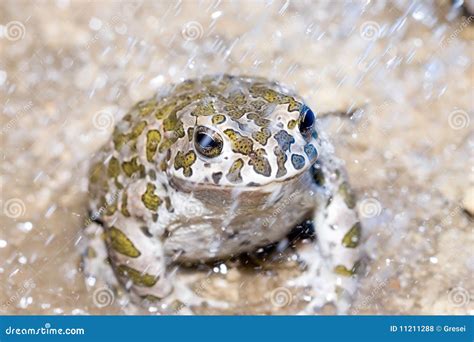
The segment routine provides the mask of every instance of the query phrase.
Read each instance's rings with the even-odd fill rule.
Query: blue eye
[[[315,116],[311,109],[305,105],[302,106],[300,117],[299,120],[299,129],[302,134],[306,137],[310,136],[313,130],[315,121]]]

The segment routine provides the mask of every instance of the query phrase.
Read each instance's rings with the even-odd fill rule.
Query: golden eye
[[[203,156],[209,158],[213,158],[218,156],[221,154],[223,146],[223,140],[221,136],[216,132],[209,128],[203,126],[199,126],[195,129],[194,138],[194,143],[196,151]]]

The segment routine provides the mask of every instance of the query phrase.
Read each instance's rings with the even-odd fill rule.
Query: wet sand
[[[123,308],[124,297],[115,292],[113,301],[104,306],[97,302],[95,285],[88,288],[80,267],[80,246],[87,199],[86,174],[90,158],[109,137],[114,125],[136,101],[151,96],[159,86],[193,77],[217,73],[250,74],[275,79],[297,90],[323,119],[338,154],[344,160],[358,199],[364,230],[364,246],[371,260],[361,280],[359,292],[350,312],[354,314],[474,314],[474,240],[472,216],[474,212],[473,93],[473,22],[445,4],[374,4],[335,2],[329,5],[300,2],[163,2],[156,4],[141,1],[124,3],[65,1],[31,2],[7,0],[0,3],[1,48],[0,81],[2,160],[1,164],[0,273],[0,314],[110,314],[131,313]],[[195,293],[205,298],[217,299],[229,303],[225,310],[207,306],[194,308],[196,313],[263,314],[294,314],[305,302],[305,293],[291,289],[288,304],[280,306],[271,301],[272,292],[296,271],[292,262],[279,262],[269,271],[258,264],[241,268],[230,262],[224,269],[180,270],[180,276],[187,279],[192,275]]]

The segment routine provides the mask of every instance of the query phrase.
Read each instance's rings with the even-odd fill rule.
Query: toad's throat
[[[202,186],[198,191],[194,189],[192,195],[201,202],[202,212],[194,211],[175,221],[168,226],[165,242],[165,253],[177,260],[192,262],[209,259],[216,259],[247,252],[283,239],[293,227],[302,222],[314,203],[309,190],[310,174],[307,173],[265,191],[251,192],[246,191],[237,193],[231,189],[210,189]]]
[[[172,260],[195,263],[207,260],[220,259],[251,251],[281,240],[286,237],[293,227],[302,222],[312,208],[304,207],[304,203],[310,203],[304,199],[304,193],[295,193],[291,197],[281,198],[272,206],[265,208],[252,208],[237,206],[233,208],[221,208],[219,212],[215,212],[209,215],[197,216],[184,220],[177,221],[169,225],[164,243],[165,254]]]

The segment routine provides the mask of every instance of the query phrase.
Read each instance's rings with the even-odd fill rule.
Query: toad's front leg
[[[140,221],[119,214],[113,225],[105,229],[106,242],[109,255],[115,272],[127,290],[129,290],[135,295],[142,299],[146,299],[152,301],[161,299],[167,296],[172,290],[172,285],[166,273],[166,261],[163,250],[163,245],[160,239],[156,237],[152,237],[145,226],[140,224]]]
[[[312,300],[306,308],[305,313],[314,313],[330,301],[334,304],[338,313],[344,313],[348,310],[357,285],[356,272],[361,259],[361,252],[359,246],[361,235],[361,227],[356,210],[356,200],[348,184],[344,171],[340,166],[340,162],[329,155],[322,154],[312,171],[314,176],[317,205],[313,218],[317,243],[305,245],[300,252],[300,257],[307,268],[304,276],[298,279],[299,285],[308,286],[312,293]]]

